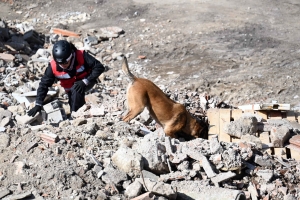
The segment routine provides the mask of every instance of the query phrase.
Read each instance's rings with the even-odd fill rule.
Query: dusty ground
[[[1,17],[5,19],[22,19],[27,14],[27,21],[33,17],[40,20],[35,29],[47,34],[52,26],[56,26],[83,33],[89,29],[97,29],[108,26],[120,26],[125,32],[124,37],[116,39],[114,49],[124,53],[134,53],[128,61],[133,62],[139,62],[149,73],[148,79],[156,80],[157,84],[167,84],[174,85],[173,89],[187,87],[209,93],[210,95],[217,96],[233,105],[238,105],[259,102],[270,102],[275,99],[280,103],[290,103],[293,107],[299,103],[299,42],[300,38],[298,20],[299,22],[300,3],[295,0],[274,1],[270,0],[263,1],[227,0],[212,1],[202,0],[167,0],[163,1],[143,0],[118,1],[114,0],[61,1],[31,0],[14,1],[11,7],[5,3],[5,9],[1,9]],[[65,24],[52,23],[75,12],[84,12],[91,15],[91,19],[83,23]],[[139,55],[147,55],[147,60],[138,60]],[[16,11],[23,11],[17,15]]]
[[[162,1],[152,0],[133,0],[127,1],[105,0],[72,1],[42,0],[0,0],[1,11],[0,18],[22,22],[26,21],[35,22],[34,29],[42,34],[49,35],[50,28],[57,27],[66,29],[80,33],[84,36],[103,27],[118,26],[124,30],[124,34],[117,38],[97,44],[96,48],[109,50],[130,56],[128,60],[130,64],[136,63],[132,69],[134,73],[152,80],[160,86],[164,86],[173,91],[184,91],[183,87],[203,92],[222,100],[233,106],[258,102],[270,102],[275,99],[280,103],[290,103],[293,107],[300,108],[299,97],[299,40],[298,27],[300,3],[295,0],[284,0],[280,1],[268,0],[263,1],[227,0],[210,1],[204,0],[166,0]],[[84,155],[83,150],[87,147],[100,147],[100,153],[105,152],[98,157],[102,162],[118,148],[117,140],[103,139],[86,134],[84,130],[85,126],[68,126],[69,121],[65,120],[67,132],[62,124],[60,128],[49,126],[54,133],[59,133],[60,143],[53,147],[47,148],[43,153],[37,148],[24,154],[29,145],[37,139],[29,128],[14,127],[5,131],[9,134],[2,134],[2,138],[7,136],[10,147],[2,150],[1,163],[9,173],[3,184],[17,187],[15,183],[21,182],[24,191],[28,191],[31,187],[35,187],[42,191],[45,198],[53,199],[53,197],[70,195],[73,191],[68,188],[79,188],[78,193],[88,191],[91,198],[98,195],[99,189],[104,187],[104,183],[92,176],[91,169],[84,176],[80,167],[61,156],[52,156],[56,151],[55,147],[62,147],[62,156],[70,151],[78,153],[77,159]],[[15,179],[13,165],[24,162],[28,165],[25,171],[30,177],[30,184]],[[121,61],[104,61],[109,68],[107,76],[115,81],[122,79],[119,72]],[[66,19],[82,13],[90,14],[90,19],[83,22],[71,23],[66,23]],[[113,137],[120,138],[118,131],[130,139],[131,131],[119,131],[119,123],[113,126],[117,132],[111,131],[113,136],[102,136],[109,138]],[[100,130],[107,131],[107,125],[100,117],[89,121],[88,125],[101,124]],[[56,183],[65,183],[58,189],[64,193],[55,192],[50,181],[54,176]],[[83,189],[80,180],[72,177],[74,173],[81,174],[88,185]],[[283,179],[291,181],[290,174],[298,176],[292,169]],[[111,85],[104,85],[98,88],[121,86],[112,81]],[[119,105],[112,98],[105,103]],[[0,179],[6,176],[0,170]],[[37,170],[42,177],[35,178]],[[44,167],[47,173],[40,173]],[[289,194],[294,191],[289,186]],[[138,59],[142,55],[147,59]],[[298,178],[293,182],[297,185]],[[128,124],[121,124],[126,128]],[[14,159],[19,162],[12,163]],[[65,176],[69,181],[64,180]]]

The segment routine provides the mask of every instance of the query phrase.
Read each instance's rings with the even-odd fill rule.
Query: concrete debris
[[[248,134],[252,135],[256,133],[257,131],[257,120],[256,116],[252,115],[242,115],[240,118],[235,121],[230,122],[225,128],[225,132],[232,136],[234,136],[238,138],[241,138],[243,135]]]
[[[117,40],[123,37],[124,31],[121,27],[104,27],[79,34],[65,29],[53,28],[45,35],[35,32],[34,27],[10,21],[10,26],[0,27],[1,40],[7,45],[0,46],[0,67],[1,71],[0,92],[1,105],[0,112],[0,199],[78,199],[187,199],[234,199],[238,200],[251,199],[296,199],[300,197],[299,183],[300,175],[299,161],[294,159],[298,154],[300,127],[294,113],[287,115],[286,120],[277,117],[290,110],[288,104],[266,104],[242,107],[237,110],[205,92],[192,91],[186,88],[172,92],[167,85],[160,86],[170,98],[185,105],[194,116],[207,120],[210,124],[210,140],[196,139],[188,141],[166,137],[161,127],[152,119],[146,110],[129,124],[121,121],[121,117],[126,109],[124,103],[127,83],[119,70],[119,62],[125,54],[115,50]],[[66,39],[71,41],[79,48],[90,51],[107,66],[107,70],[96,85],[86,94],[86,104],[77,111],[71,113],[68,109],[68,98],[59,85],[55,84],[51,87],[45,100],[42,112],[31,118],[26,113],[34,104],[39,81],[51,57],[52,44],[59,39]],[[55,20],[59,23],[85,22],[90,16],[85,13],[70,13]],[[131,63],[131,69],[141,76],[147,76],[147,71],[139,63]],[[140,59],[146,63],[148,57],[140,55]],[[251,114],[244,113],[250,107]],[[286,144],[297,146],[292,148]],[[290,155],[282,159],[282,155]]]

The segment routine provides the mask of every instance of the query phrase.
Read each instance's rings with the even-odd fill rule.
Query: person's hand
[[[38,105],[35,106],[35,107],[29,110],[27,114],[29,115],[27,116],[32,116],[32,117],[36,115],[36,113],[41,111],[42,107]]]
[[[76,92],[80,93],[84,93],[85,92],[86,84],[81,80],[76,82],[75,82],[73,86],[72,87]]]

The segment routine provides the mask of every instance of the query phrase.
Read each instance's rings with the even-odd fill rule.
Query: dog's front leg
[[[166,135],[172,138],[174,138],[178,139],[178,135],[176,130],[174,130],[174,128],[170,126],[166,125],[164,128],[164,131]]]
[[[141,113],[141,111],[133,110],[129,110],[126,115],[122,118],[123,121],[128,122],[129,122],[139,114]]]

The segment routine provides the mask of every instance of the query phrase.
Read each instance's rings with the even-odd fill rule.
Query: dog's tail
[[[137,77],[133,75],[130,71],[128,65],[127,58],[124,56],[122,65],[122,69],[126,76],[128,76],[131,81],[134,81],[136,78]]]

